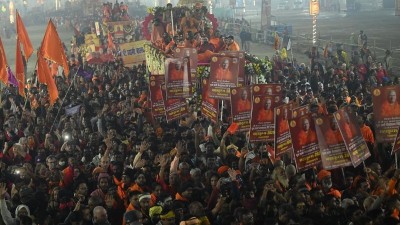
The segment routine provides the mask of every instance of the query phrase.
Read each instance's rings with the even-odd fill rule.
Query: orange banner
[[[165,73],[166,95],[167,99],[176,98],[188,98],[192,96],[191,79],[190,71],[189,58],[168,58],[165,63]]]
[[[291,118],[291,110],[293,106],[294,103],[290,103],[288,104],[282,105],[275,108],[275,156],[278,156],[287,152],[289,152],[293,150],[289,127],[289,123],[288,119]]]
[[[190,69],[192,76],[192,78],[195,78],[197,71],[198,58],[197,55],[198,54],[196,48],[183,48],[179,47],[175,49],[174,54],[173,53],[174,58],[190,58]]]
[[[309,109],[309,105],[305,105],[303,106],[302,106],[295,108],[292,110],[291,119],[297,118],[299,116],[303,116],[308,114],[309,113],[310,113]]]
[[[209,97],[208,93],[209,85],[208,81],[207,79],[203,79],[202,98],[201,112],[203,116],[209,119],[213,122],[216,123],[218,120],[219,105],[219,101],[217,99]]]
[[[238,82],[237,86],[240,87],[244,86],[249,82],[245,80],[246,76],[245,75],[245,61],[244,52],[240,51],[223,51],[219,53],[222,56],[227,56],[237,58],[239,59],[239,63]]]
[[[239,59],[237,58],[217,56],[213,56],[210,65],[210,78],[209,76],[210,87],[208,91],[209,96],[213,98],[226,100],[230,100],[230,88],[237,87],[238,76],[239,66]]]
[[[348,152],[350,156],[353,166],[356,167],[359,165],[370,156],[370,153],[367,145],[361,133],[360,127],[357,122],[357,117],[353,112],[352,114],[346,106],[336,112],[334,115],[336,119],[339,129],[341,133]]]
[[[169,122],[180,119],[188,114],[188,109],[187,105],[186,100],[182,98],[178,99],[166,99],[166,96],[165,85],[162,85],[163,101],[164,99],[165,113],[167,122]]]
[[[239,129],[237,130],[246,132],[250,129],[251,107],[251,88],[249,87],[238,87],[236,88],[231,88],[231,113],[233,121],[239,125]]]
[[[387,86],[374,88],[372,91],[373,103],[374,106],[373,109],[375,123],[376,137],[377,142],[384,142],[393,143],[397,135],[397,130],[400,125],[400,104],[398,96],[400,92],[400,86],[398,85],[396,86]]]
[[[329,170],[342,167],[346,167],[352,165],[351,159],[346,147],[334,116],[330,115],[316,118],[315,122],[316,126],[316,131],[318,139],[318,142],[321,154],[322,165],[324,169]]]
[[[275,130],[274,125],[274,107],[281,105],[282,87],[280,84],[260,84],[252,86],[252,110],[251,114],[250,135],[250,141],[257,142],[274,141],[274,134]]]
[[[149,84],[151,104],[152,113],[154,117],[164,117],[165,115],[164,101],[163,98],[162,91],[161,87],[164,81],[164,76],[157,76],[151,75],[149,79],[150,80]]]
[[[291,135],[293,145],[294,155],[296,166],[299,171],[308,169],[321,163],[321,159],[315,127],[314,122],[310,114],[305,114],[307,115],[297,117],[289,121],[289,127]]]

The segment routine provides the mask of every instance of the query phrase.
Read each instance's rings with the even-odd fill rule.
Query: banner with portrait
[[[210,97],[218,99],[226,100],[230,100],[230,88],[237,87],[238,76],[239,66],[239,62],[238,58],[236,58],[225,56],[213,56],[210,63],[210,67],[209,88],[208,93]]]
[[[287,152],[291,152],[293,150],[289,127],[289,120],[291,117],[291,111],[294,103],[290,103],[286,104],[275,107],[275,138],[274,136],[275,144],[275,156],[278,156],[283,154]]]
[[[154,117],[163,117],[165,116],[165,112],[163,96],[161,87],[164,82],[164,76],[157,76],[151,75],[149,78],[150,82],[149,83],[151,106],[152,113]]]
[[[100,45],[100,40],[96,34],[85,34],[85,45],[93,45],[97,47],[101,46]]]
[[[188,113],[188,106],[186,101],[184,98],[176,99],[171,98],[169,99],[166,98],[166,87],[164,83],[162,86],[162,91],[164,103],[165,113],[166,118],[167,122],[169,122],[177,120],[187,115]]]
[[[249,87],[239,87],[235,88],[231,88],[231,113],[233,121],[239,125],[239,127],[238,131],[242,131],[245,132],[249,131],[250,127],[251,109],[251,88]]]
[[[314,122],[310,113],[305,115],[296,117],[296,118],[289,120],[289,127],[291,135],[293,146],[294,157],[297,169],[300,171],[313,167],[321,163],[321,155],[319,149],[318,143],[318,139],[316,134]]]
[[[310,113],[310,109],[309,105],[302,105],[304,106],[300,106],[293,109],[291,115],[291,119],[297,118],[298,116],[302,116],[306,115]]]
[[[193,80],[196,76],[197,72],[198,56],[197,49],[195,48],[185,48],[179,47],[175,49],[174,54],[173,53],[174,58],[189,58],[190,60],[190,70],[192,78]]]
[[[237,58],[239,59],[239,64],[238,81],[237,86],[240,87],[245,86],[245,83],[246,85],[248,81],[244,79],[246,78],[245,73],[245,63],[246,65],[245,58],[245,53],[242,51],[223,51],[219,53],[222,56],[227,56]]]
[[[145,40],[141,40],[141,41],[132,42],[120,44],[119,47],[121,54],[122,60],[125,67],[132,67],[133,65],[142,64],[144,60],[145,62],[146,60],[146,54],[144,48],[145,45],[149,43],[149,42]]]
[[[338,168],[345,167],[352,165],[349,153],[346,148],[344,141],[335,118],[333,115],[327,115],[316,118],[315,122],[315,126],[318,139],[318,142],[321,154],[322,165],[324,169],[329,170]]]
[[[219,100],[211,97],[208,94],[209,84],[208,79],[203,79],[202,82],[202,95],[201,112],[202,116],[207,118],[211,120],[212,122],[217,123],[218,119],[219,105]]]
[[[165,62],[165,75],[166,93],[167,99],[174,98],[187,98],[192,97],[191,78],[190,71],[189,58],[168,58]]]
[[[250,128],[250,141],[254,142],[258,142],[273,141],[275,129],[274,124],[274,107],[281,105],[282,90],[282,86],[279,84],[258,84],[252,86],[252,106]]]
[[[357,122],[357,116],[353,113],[351,113],[348,107],[344,107],[335,112],[334,115],[336,120],[340,131],[342,135],[346,148],[349,153],[353,166],[356,167],[369,157],[370,153],[367,145],[363,137],[359,126]]]
[[[399,99],[400,91],[400,84],[395,86],[385,86],[381,87],[373,88],[372,93],[374,119],[375,121],[376,141],[379,142],[393,143],[397,135],[397,131],[400,126],[400,103]]]
[[[108,35],[108,32],[110,32],[114,40],[119,43],[124,42],[130,42],[135,40],[133,36],[132,35],[136,26],[136,22],[133,20],[129,20],[131,21],[124,21],[108,22],[104,24],[103,25],[103,35],[106,36]]]

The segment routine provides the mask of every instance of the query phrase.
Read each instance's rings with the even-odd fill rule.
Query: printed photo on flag
[[[321,163],[321,158],[318,144],[318,140],[315,129],[314,121],[309,113],[303,116],[299,116],[293,119],[289,120],[289,127],[291,135],[293,146],[294,157],[296,165],[299,171],[305,170]]]
[[[400,86],[396,85],[397,86],[386,86],[373,88],[372,92],[373,108],[374,117],[376,129],[376,138],[377,142],[393,143],[397,135],[397,130],[400,125]]]
[[[201,112],[202,116],[203,116],[207,118],[212,121],[212,122],[217,123],[218,119],[219,105],[219,100],[211,97],[208,95],[209,83],[207,79],[203,79],[202,84],[203,82],[202,89],[202,95]]]
[[[338,126],[343,138],[346,148],[349,153],[353,166],[356,167],[369,157],[370,157],[370,153],[367,145],[361,133],[360,127],[357,123],[357,116],[353,113],[352,113],[348,107],[343,107],[333,114],[337,122]]]
[[[315,122],[316,126],[316,131],[318,139],[319,149],[320,147],[321,155],[322,165],[324,169],[329,170],[337,168],[346,167],[352,165],[351,161],[350,156],[347,150],[342,136],[335,118],[333,115],[327,115],[316,118]]]
[[[170,58],[165,61],[165,71],[166,71],[165,75],[166,95],[167,99],[174,98],[189,98],[192,94],[190,68],[189,62],[189,58]]]

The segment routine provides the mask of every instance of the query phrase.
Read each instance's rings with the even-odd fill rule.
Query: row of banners
[[[143,63],[146,59],[145,55],[144,46],[150,43],[146,40],[134,41],[132,34],[135,27],[135,21],[119,21],[117,22],[110,22],[103,24],[102,28],[103,32],[103,36],[107,37],[108,34],[111,34],[111,40],[107,40],[117,43],[117,51],[119,52],[123,62],[124,66],[129,67]],[[112,50],[109,43],[107,50],[105,49],[104,44],[102,44],[99,37],[101,33],[100,30],[100,25],[96,21],[96,33],[85,34],[85,45],[86,49],[85,54],[86,62],[98,64],[113,61],[115,60],[113,54]]]
[[[356,114],[352,113],[349,108],[343,108],[332,115],[316,116],[309,113],[309,106],[298,107],[294,103],[282,104],[282,84],[254,84],[250,86],[245,86],[244,71],[240,71],[245,62],[242,52],[224,53],[213,55],[210,65],[210,77],[202,80],[202,98],[201,111],[203,116],[209,118],[212,122],[217,122],[221,104],[221,100],[230,101],[232,122],[237,123],[241,132],[250,132],[250,142],[275,142],[275,155],[279,156],[288,152],[292,152],[298,169],[303,170],[321,163],[325,169],[332,169],[352,165],[356,167],[371,155],[362,135]],[[177,48],[175,58],[166,59],[165,64],[165,75],[150,75],[150,93],[153,117],[166,117],[167,121],[172,121],[186,116],[188,112],[186,98],[193,97],[193,82],[196,77],[197,57],[197,52],[193,49]],[[398,131],[400,124],[400,105],[397,96],[400,92],[400,86],[386,86],[372,89],[376,132],[376,138],[378,142],[388,142],[392,143],[396,140],[393,152],[400,151],[400,135]]]

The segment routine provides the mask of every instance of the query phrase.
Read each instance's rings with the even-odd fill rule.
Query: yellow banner
[[[100,41],[96,34],[86,34],[85,37],[85,44],[88,45],[95,45],[96,47],[100,46]]]
[[[150,43],[146,40],[143,40],[139,41],[121,44],[119,46],[124,66],[129,67],[134,66],[132,65],[140,64],[144,61],[146,60],[146,56],[144,48],[144,45]]]

